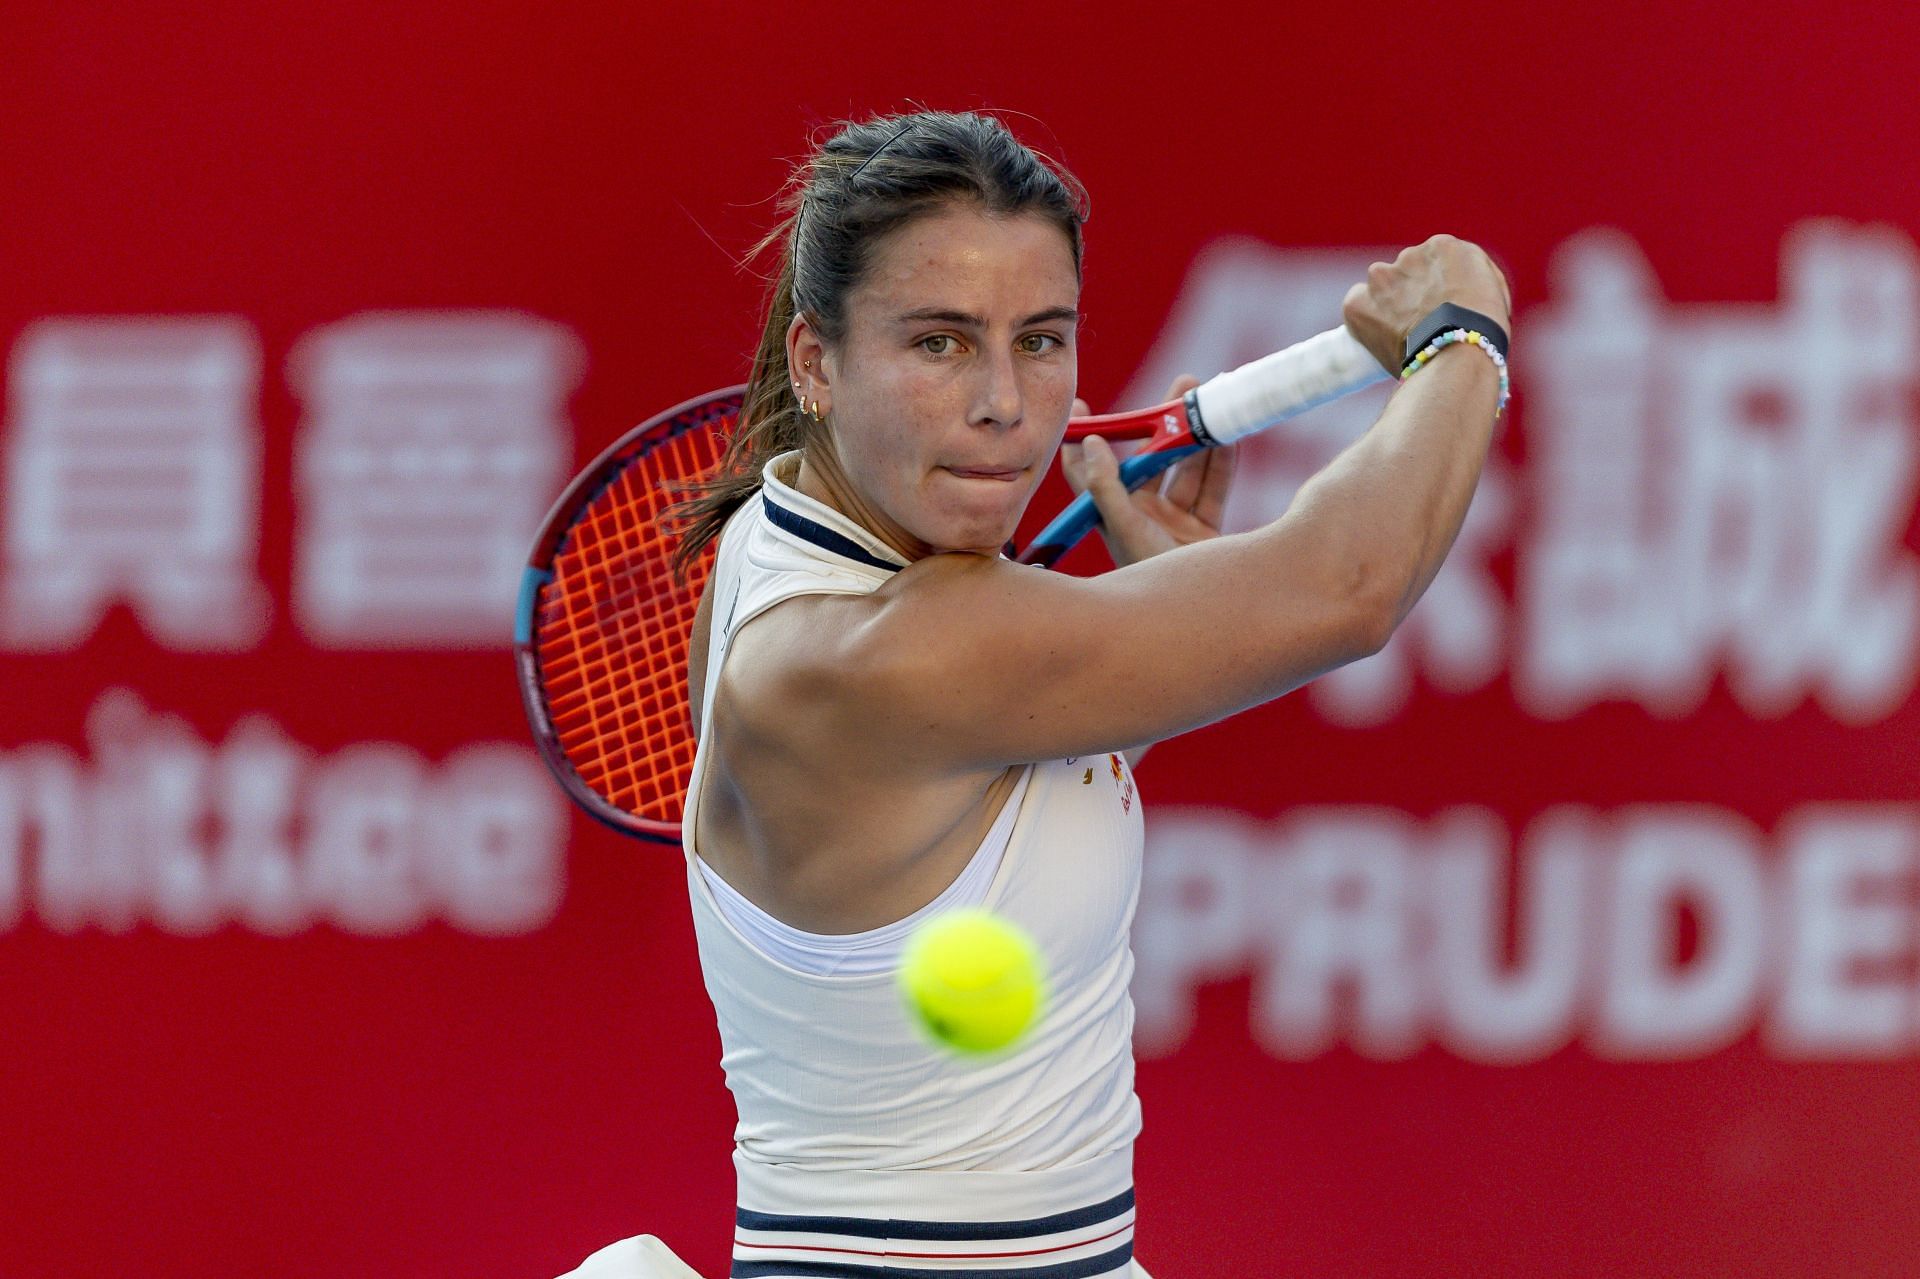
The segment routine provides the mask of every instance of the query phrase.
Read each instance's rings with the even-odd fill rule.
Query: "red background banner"
[[[1091,189],[1081,388],[1098,409],[1143,402],[1175,371],[1209,372],[1332,323],[1339,285],[1383,247],[1450,230],[1489,245],[1509,270],[1517,300],[1516,405],[1463,550],[1405,640],[1370,669],[1159,747],[1140,770],[1150,834],[1140,928],[1140,1260],[1157,1275],[1862,1275],[1920,1269],[1914,762],[1916,407],[1909,336],[1920,323],[1912,10],[1657,6],[1121,10],[481,4],[155,10],[16,5],[0,89],[6,502],[0,757],[0,1275],[550,1275],[623,1234],[657,1232],[706,1274],[724,1274],[731,1218],[730,1117],[678,863],[569,814],[530,756],[507,657],[508,560],[568,472],[655,409],[743,377],[763,284],[740,266],[811,126],[906,104],[997,108]],[[1242,523],[1277,515],[1300,472],[1363,424],[1349,408],[1262,446],[1236,505]],[[437,487],[464,497],[430,512],[457,544],[409,522],[410,500]]]

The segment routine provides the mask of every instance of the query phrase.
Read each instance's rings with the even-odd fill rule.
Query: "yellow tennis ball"
[[[966,909],[943,913],[916,931],[905,949],[897,976],[908,1006],[925,1029],[939,1044],[964,1053],[989,1054],[1012,1045],[1029,1029],[1041,1011],[1046,993],[1039,949],[1023,930],[986,910]]]

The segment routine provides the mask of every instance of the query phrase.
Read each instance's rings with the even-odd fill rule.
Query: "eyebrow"
[[[905,312],[897,317],[899,323],[933,322],[980,329],[987,327],[984,318],[974,314],[956,310],[928,307]],[[1082,314],[1077,308],[1058,305],[1020,319],[1016,327],[1024,328],[1044,323],[1064,321],[1078,323]]]

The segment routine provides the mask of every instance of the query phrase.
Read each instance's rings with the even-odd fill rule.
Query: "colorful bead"
[[[1426,366],[1441,350],[1450,345],[1463,344],[1474,346],[1484,352],[1497,366],[1499,377],[1499,395],[1496,411],[1496,416],[1506,408],[1509,399],[1510,385],[1507,360],[1498,349],[1479,332],[1462,329],[1453,329],[1440,334],[1415,355],[1402,375],[1403,381]]]

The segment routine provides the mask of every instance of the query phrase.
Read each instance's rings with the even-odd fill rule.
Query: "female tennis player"
[[[1132,1080],[1129,930],[1141,878],[1142,818],[1125,752],[1254,706],[1381,647],[1435,574],[1464,516],[1492,436],[1501,370],[1483,351],[1445,346],[1395,393],[1375,427],[1303,489],[1283,519],[1249,534],[1219,535],[1231,457],[1200,454],[1153,492],[1128,495],[1102,441],[1067,459],[1070,481],[1095,493],[1117,570],[1085,580],[1018,565],[999,556],[1059,446],[1075,402],[1084,202],[1075,183],[987,116],[918,113],[845,126],[800,167],[778,238],[783,257],[741,420],[723,475],[691,504],[683,554],[719,543],[694,635],[689,683],[701,739],[686,802],[684,841],[699,951],[737,1107],[735,1276],[857,1276],[988,1273],[1055,1279],[1134,1274],[1132,1148],[1141,1123]],[[991,908],[1036,937],[1052,977],[1049,1014],[1017,1048],[982,1063],[936,1052],[906,1019],[892,978],[905,939],[931,915],[964,905]],[[1508,292],[1498,269],[1472,244],[1440,236],[1373,267],[1345,302],[1348,328],[1396,372],[1410,331],[1447,302],[1507,324]],[[650,1238],[603,1251],[577,1274],[690,1274]]]

